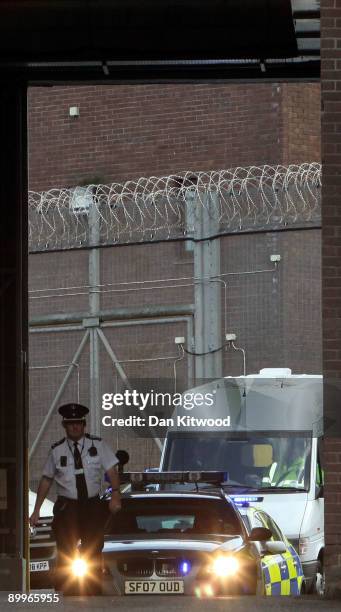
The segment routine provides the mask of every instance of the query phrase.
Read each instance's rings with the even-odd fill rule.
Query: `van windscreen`
[[[240,486],[308,490],[310,481],[311,437],[307,435],[288,434],[284,436],[269,433],[245,437],[231,437],[206,433],[181,435],[175,434],[169,436],[166,453],[162,470],[175,471],[199,470],[206,471],[222,471],[226,473],[228,484]]]

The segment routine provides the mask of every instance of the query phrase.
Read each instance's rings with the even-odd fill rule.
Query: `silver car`
[[[142,493],[131,493],[122,497],[122,510],[111,519],[103,550],[104,566],[104,590],[105,594],[130,595],[142,594],[193,595],[204,597],[226,594],[267,594],[300,595],[303,579],[303,574],[296,552],[289,548],[289,543],[278,539],[278,533],[261,525],[254,527],[247,524],[240,510],[223,491],[184,493],[154,491]],[[283,575],[279,587],[276,581]]]

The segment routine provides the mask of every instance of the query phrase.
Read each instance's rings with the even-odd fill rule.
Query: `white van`
[[[187,392],[187,409],[182,405],[173,416],[174,426],[169,428],[163,449],[160,466],[160,471],[212,470],[225,472],[226,486],[230,494],[263,509],[273,517],[288,538],[299,552],[306,580],[306,590],[322,594],[324,590],[323,558],[324,554],[324,520],[323,475],[320,452],[320,441],[323,431],[322,386],[322,376],[308,375],[292,375],[291,369],[262,369],[259,374],[242,377],[229,377],[206,383]]]

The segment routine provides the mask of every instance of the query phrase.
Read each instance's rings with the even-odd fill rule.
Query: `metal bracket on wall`
[[[100,320],[99,317],[87,317],[89,318],[84,318],[82,321],[82,326],[85,328],[98,328],[100,324]]]

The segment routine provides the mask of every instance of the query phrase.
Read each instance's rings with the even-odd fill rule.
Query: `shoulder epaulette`
[[[63,438],[62,439],[58,441],[53,444],[52,444],[51,448],[53,449],[64,442],[65,441],[65,437]]]
[[[85,437],[91,440],[103,441],[102,440],[102,438],[100,437],[89,434],[85,434]]]

